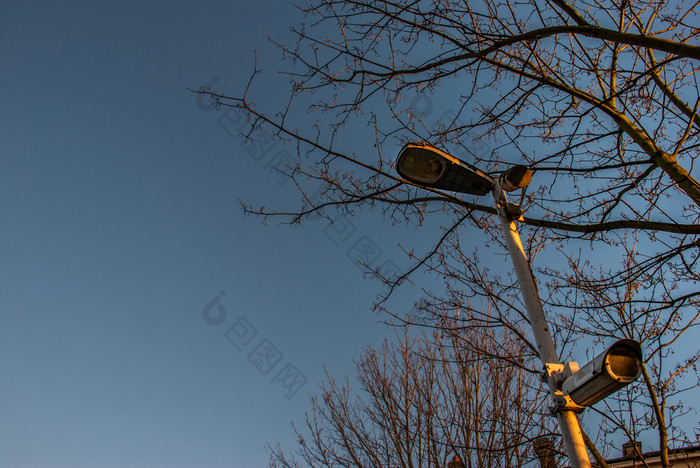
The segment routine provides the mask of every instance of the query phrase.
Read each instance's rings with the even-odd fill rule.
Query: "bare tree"
[[[421,226],[436,220],[444,230],[427,252],[406,249],[413,264],[397,276],[367,265],[388,287],[388,295],[378,298],[377,307],[401,321],[435,326],[456,310],[468,310],[459,326],[466,328],[494,327],[517,336],[529,353],[523,360],[530,365],[535,351],[526,332],[526,315],[511,275],[486,271],[480,259],[503,249],[493,208],[477,199],[410,185],[395,175],[392,158],[405,141],[422,140],[441,146],[493,175],[516,163],[528,165],[535,173],[533,184],[520,194],[521,224],[529,229],[527,247],[563,359],[574,353],[579,359],[614,338],[639,339],[646,353],[643,381],[602,405],[602,424],[591,413],[604,454],[609,448],[609,435],[657,433],[664,466],[669,466],[668,448],[688,440],[681,421],[689,409],[682,404],[682,392],[698,387],[698,346],[685,337],[697,325],[700,188],[694,163],[700,152],[700,124],[697,74],[700,55],[697,3],[682,1],[582,1],[572,4],[562,0],[482,0],[476,3],[451,0],[316,0],[304,8],[310,24],[296,29],[296,45],[278,44],[290,62],[291,96],[288,106],[268,115],[253,104],[257,72],[240,98],[200,88],[220,106],[240,108],[249,117],[248,137],[259,125],[273,128],[278,138],[295,143],[299,160],[284,170],[299,188],[304,205],[301,209],[267,211],[244,204],[245,211],[265,217],[279,216],[294,224],[332,208],[354,216],[363,207],[381,210],[391,221]],[[390,310],[386,297],[421,270],[444,279],[445,291],[421,303],[421,316],[408,317]],[[434,123],[408,104],[415,95],[454,104],[453,111]],[[354,152],[344,136],[360,122],[371,127],[374,151]],[[516,367],[520,358],[505,351],[498,356]],[[459,242],[466,234],[482,242]],[[292,124],[310,116],[311,125]]]
[[[405,329],[378,349],[368,348],[357,363],[356,380],[361,392],[354,391],[348,378],[342,385],[329,375],[320,395],[312,399],[312,412],[307,416],[305,430],[296,430],[299,445],[297,453],[299,459],[284,454],[279,447],[271,452],[272,466],[308,466],[379,467],[409,467],[413,466],[445,468],[455,454],[466,466],[493,467],[513,467],[526,465],[533,457],[531,435],[548,434],[539,414],[539,403],[533,399],[532,387],[538,377],[520,368],[506,365],[499,359],[488,358],[463,344],[479,341],[491,348],[501,340],[508,341],[511,354],[518,354],[518,342],[493,331],[479,332],[473,329],[454,329],[450,332],[437,330],[418,334]]]

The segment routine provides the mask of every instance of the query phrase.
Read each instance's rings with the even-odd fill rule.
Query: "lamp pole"
[[[492,193],[500,221],[528,315],[529,320],[543,367],[546,371],[546,378],[550,393],[557,405],[555,412],[565,444],[570,463],[572,468],[581,468],[592,467],[585,445],[580,427],[574,410],[563,407],[567,404],[566,399],[558,388],[550,371],[551,364],[560,364],[558,356],[545,316],[534,277],[522,245],[514,216],[509,213],[509,206],[507,202],[505,193],[502,188],[504,177],[500,177],[493,182]]]
[[[558,421],[572,468],[591,468],[590,462],[576,414],[584,409],[562,393],[561,386],[565,366],[561,364],[548,326],[532,271],[526,257],[515,222],[520,216],[519,208],[508,204],[504,190],[510,191],[526,186],[531,178],[530,170],[522,166],[517,166],[503,174],[495,180],[485,173],[453,156],[425,143],[409,143],[399,153],[396,168],[400,175],[412,183],[422,186],[475,195],[485,195],[490,191],[493,196],[526,308],[549,389],[555,405],[554,412]]]

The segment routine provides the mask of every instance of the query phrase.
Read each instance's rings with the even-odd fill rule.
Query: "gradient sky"
[[[320,218],[295,228],[242,215],[239,200],[270,207],[300,208],[296,190],[273,170],[285,156],[284,147],[257,134],[258,145],[246,144],[238,134],[238,114],[218,111],[185,89],[206,85],[235,94],[245,88],[256,57],[263,73],[257,104],[270,110],[286,101],[286,80],[273,72],[280,67],[280,54],[267,38],[290,40],[289,27],[303,20],[288,0],[258,2],[218,1],[94,2],[0,1],[0,331],[0,468],[134,468],[255,467],[267,464],[267,442],[293,449],[292,420],[300,424],[325,370],[339,379],[352,372],[363,347],[394,334],[371,309],[371,302],[382,289],[376,281],[363,277],[357,258],[392,269],[409,265],[397,243],[424,251],[433,246],[440,223],[419,232],[396,226],[371,211],[351,219],[333,216],[334,224]],[[340,146],[372,144],[371,128],[350,127],[337,139]],[[402,288],[392,305],[407,309],[423,284]],[[436,100],[411,103],[425,113],[450,106]],[[504,255],[497,262],[504,271],[511,271]]]
[[[0,415],[0,464],[3,468],[56,467],[262,467],[266,462],[265,442],[292,443],[290,420],[302,421],[309,393],[314,393],[326,367],[335,377],[351,373],[362,348],[391,333],[369,306],[380,285],[363,277],[352,250],[371,242],[376,263],[404,262],[395,238],[401,230],[371,213],[330,225],[323,219],[295,229],[242,216],[238,199],[268,205],[297,198],[294,189],[271,170],[279,146],[262,155],[244,144],[219,113],[184,89],[210,83],[234,93],[241,90],[252,70],[255,50],[261,65],[275,71],[280,55],[266,37],[290,38],[288,27],[301,17],[287,0],[268,2],[0,1],[0,137],[2,144],[0,179]],[[269,105],[285,95],[281,88],[268,90]],[[210,322],[202,317],[208,303]]]

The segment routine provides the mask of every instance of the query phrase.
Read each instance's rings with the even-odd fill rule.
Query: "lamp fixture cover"
[[[416,184],[428,187],[463,193],[478,195],[485,195],[490,191],[493,185],[493,179],[482,171],[437,148],[426,143],[419,142],[406,144],[399,153],[396,166],[399,174],[406,179]]]

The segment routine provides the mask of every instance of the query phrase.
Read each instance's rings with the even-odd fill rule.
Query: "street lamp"
[[[560,427],[572,468],[591,467],[590,462],[576,414],[584,410],[584,405],[593,404],[635,380],[640,375],[642,354],[640,344],[633,340],[621,340],[579,370],[577,363],[560,363],[546,320],[534,278],[521,243],[515,219],[521,217],[518,206],[507,203],[505,192],[528,186],[531,179],[531,171],[525,166],[514,166],[495,179],[478,169],[439,149],[425,143],[411,143],[404,146],[398,156],[396,166],[398,173],[405,179],[415,185],[475,195],[484,195],[491,190],[507,243],[543,367],[550,392],[555,404],[554,411]]]
[[[400,175],[411,182],[418,185],[445,190],[476,195],[484,195],[493,189],[495,181],[487,174],[475,167],[439,149],[425,143],[407,143],[400,152],[397,159],[397,170]],[[502,190],[511,191],[527,186],[531,180],[531,172],[526,166],[518,165],[511,168],[502,174],[500,181]]]
[[[488,175],[476,168],[436,148],[423,143],[412,143],[404,146],[397,159],[397,170],[400,175],[411,182],[428,187],[477,195],[485,195],[492,189],[493,181]]]

